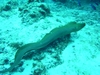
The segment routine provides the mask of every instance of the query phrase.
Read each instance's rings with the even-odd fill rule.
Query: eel
[[[43,37],[40,41],[33,43],[29,43],[24,45],[18,49],[15,55],[14,62],[8,69],[3,69],[5,70],[0,71],[0,73],[3,73],[12,71],[15,66],[18,65],[25,53],[26,53],[32,50],[38,50],[44,48],[51,43],[57,39],[62,37],[63,36],[70,34],[71,32],[75,32],[81,29],[85,26],[85,23],[78,23],[74,22],[70,22],[65,25],[60,27],[58,27],[52,30]]]

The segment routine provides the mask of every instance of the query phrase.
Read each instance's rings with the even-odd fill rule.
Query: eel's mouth
[[[77,31],[81,29],[85,26],[85,23],[77,23],[77,25],[74,30]]]

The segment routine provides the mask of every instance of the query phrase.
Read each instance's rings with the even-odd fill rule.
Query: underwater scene
[[[0,75],[100,75],[100,0],[0,0]]]

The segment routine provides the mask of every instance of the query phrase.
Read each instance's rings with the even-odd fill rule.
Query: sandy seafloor
[[[4,59],[7,58],[11,61],[9,62],[13,62],[14,56],[17,50],[14,48],[9,46],[8,43],[19,42],[24,42],[24,44],[25,44],[38,41],[39,40],[47,33],[51,30],[55,28],[63,25],[71,21],[82,22],[86,23],[86,26],[82,29],[77,32],[75,32],[71,33],[71,39],[70,37],[71,42],[69,42],[67,46],[63,49],[61,54],[59,55],[61,59],[62,63],[54,67],[52,67],[46,70],[46,74],[39,74],[42,75],[100,75],[100,13],[99,13],[100,11],[90,9],[86,10],[76,9],[71,9],[63,7],[61,9],[57,9],[57,11],[51,11],[52,16],[48,16],[45,18],[33,23],[33,25],[24,26],[21,22],[21,20],[18,16],[19,12],[16,9],[8,13],[10,13],[11,14],[9,18],[1,17],[0,15],[0,50],[1,48],[0,55],[0,64],[2,64]],[[21,72],[15,71],[10,73],[0,74],[1,75],[35,75],[31,73],[34,71],[34,67],[32,67],[32,62],[33,64],[34,60],[28,59],[23,59],[24,61],[23,68],[24,68],[23,72]],[[49,55],[45,56],[45,59],[41,60],[43,64],[44,64],[50,60],[52,60],[53,59],[48,56]],[[3,65],[5,66],[0,65],[0,70],[4,69],[4,67],[7,68],[9,67],[9,64]],[[48,64],[46,65],[52,64],[52,61]],[[2,52],[2,49],[4,49],[4,52]]]

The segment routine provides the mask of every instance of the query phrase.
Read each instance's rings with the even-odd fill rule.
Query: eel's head
[[[73,31],[77,31],[81,29],[85,26],[85,23],[76,23],[73,28]]]

